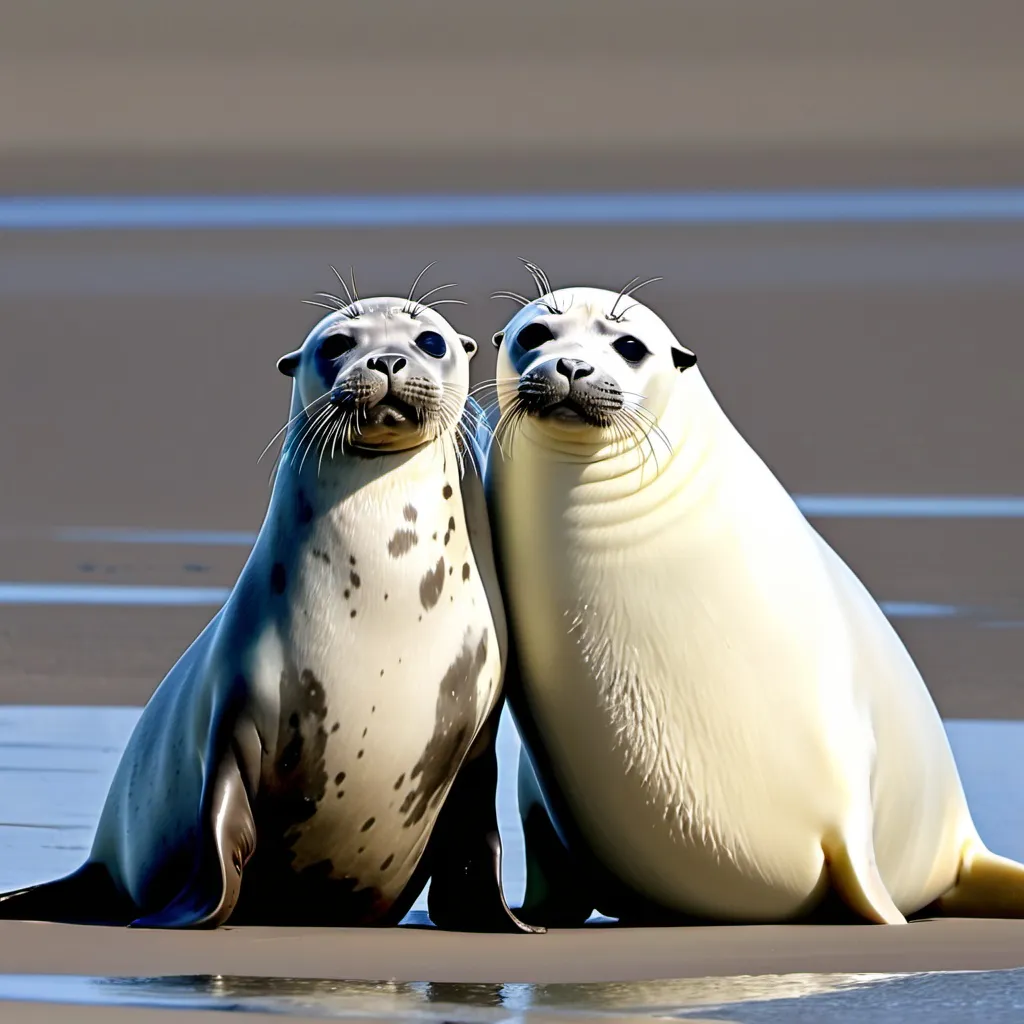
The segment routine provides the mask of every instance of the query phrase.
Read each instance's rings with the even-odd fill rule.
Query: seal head
[[[320,320],[299,349],[282,357],[277,364],[281,373],[294,378],[302,406],[314,420],[324,420],[318,436],[356,452],[396,452],[419,447],[447,433],[462,415],[468,362],[477,349],[474,339],[458,334],[446,320],[429,307],[398,297],[358,299]]]
[[[671,395],[678,373],[696,365],[696,355],[678,342],[663,321],[647,307],[624,300],[624,294],[589,287],[555,290],[524,306],[493,341],[499,348],[497,382],[502,417],[510,426],[528,417],[540,433],[552,440],[610,442],[649,428],[659,419]]]

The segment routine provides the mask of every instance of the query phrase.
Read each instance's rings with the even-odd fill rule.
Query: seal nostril
[[[384,361],[381,357],[373,357],[367,361],[367,367],[372,370],[386,374],[388,372],[386,363]]]
[[[406,366],[407,360],[403,357],[399,356],[393,360],[391,369],[393,373],[397,373]]]
[[[556,363],[556,370],[571,382],[589,375],[594,372],[594,368],[582,360],[561,358]]]

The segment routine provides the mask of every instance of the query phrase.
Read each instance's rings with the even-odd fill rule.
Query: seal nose
[[[590,375],[594,372],[594,368],[588,363],[582,360],[567,358],[559,358],[556,364],[556,371],[568,379],[570,383],[576,380]]]
[[[383,374],[391,381],[407,364],[407,360],[402,355],[382,355],[371,358],[367,363],[367,367]]]

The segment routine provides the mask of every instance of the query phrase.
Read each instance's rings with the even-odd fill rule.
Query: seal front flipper
[[[431,920],[440,928],[467,931],[539,932],[546,930],[521,921],[509,907],[504,894],[501,876],[502,851],[495,804],[497,785],[496,735],[502,702],[498,702],[458,773],[439,816],[430,843],[431,882],[428,897],[428,909]]]
[[[519,758],[518,783],[519,808],[523,826],[526,864],[526,892],[520,914],[524,920],[553,927],[576,927],[584,925],[593,911],[593,900],[588,895],[579,866],[555,829],[526,749],[521,747]]]
[[[893,901],[879,873],[875,858],[870,826],[851,829],[846,834],[827,837],[822,844],[831,883],[844,902],[869,922],[884,924],[906,924],[906,919]]]
[[[125,925],[139,912],[130,899],[116,887],[106,867],[99,863],[88,862],[70,875],[54,881],[6,893],[0,895],[0,919],[45,921],[80,924]]]
[[[159,911],[138,918],[130,923],[132,927],[164,928],[216,927],[226,922],[234,909],[240,895],[243,868],[255,849],[256,833],[251,807],[236,752],[233,747],[224,752],[215,775],[207,781],[208,799],[203,801],[205,813],[191,877],[175,898]]]
[[[965,845],[959,873],[956,884],[937,901],[938,908],[942,913],[953,916],[992,917],[1024,917],[1024,865],[993,853],[986,848],[979,838],[973,836]]]

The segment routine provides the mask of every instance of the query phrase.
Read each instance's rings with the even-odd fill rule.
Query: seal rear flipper
[[[204,800],[207,810],[191,877],[179,894],[159,911],[139,917],[130,922],[132,927],[163,928],[216,927],[226,922],[234,909],[240,894],[243,868],[255,850],[256,830],[248,796],[234,749],[229,749],[223,758],[216,776],[211,781],[208,799]]]
[[[496,815],[497,763],[495,746],[499,715],[502,705],[500,701],[477,738],[477,750],[471,750],[458,773],[440,813],[430,841],[431,882],[428,897],[428,910],[431,920],[440,928],[468,931],[540,932],[545,930],[523,922],[511,910],[504,895],[501,873],[502,850]]]
[[[1024,917],[1024,865],[993,853],[986,848],[980,839],[973,838],[965,846],[956,884],[938,899],[937,906],[942,913],[954,916],[997,917]]]
[[[130,899],[116,887],[106,867],[99,863],[88,862],[70,875],[54,881],[24,888],[0,895],[0,919],[15,920],[30,920],[82,924],[111,925],[126,925],[135,917],[138,909]]]
[[[869,922],[884,924],[906,924],[906,919],[893,901],[879,873],[876,863],[870,829],[856,831],[853,835],[827,837],[822,846],[832,886],[846,904]]]

